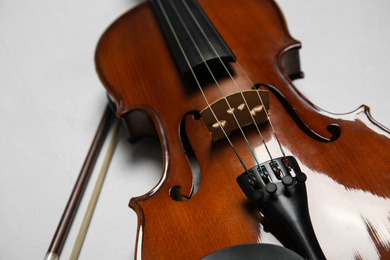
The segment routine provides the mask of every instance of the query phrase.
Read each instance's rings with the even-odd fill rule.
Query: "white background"
[[[69,0],[65,1],[45,0],[3,0],[0,4],[0,148],[0,259],[43,259],[87,152],[106,103],[105,92],[95,72],[94,63],[94,53],[97,41],[107,26],[119,16],[138,2],[129,0]],[[299,90],[315,104],[328,111],[338,113],[350,112],[364,103],[370,106],[373,117],[390,128],[389,106],[390,38],[390,2],[386,0],[330,0],[326,1],[278,0],[292,35],[303,43],[301,54],[301,64],[306,78],[296,81]],[[144,194],[156,184],[160,176],[161,162],[156,142],[149,140],[132,146],[122,137],[106,179],[81,255],[80,259],[133,259],[136,228],[136,215],[127,205],[130,197]],[[89,196],[85,196],[62,254],[63,260],[68,258]],[[97,176],[96,171],[85,194],[89,194]]]

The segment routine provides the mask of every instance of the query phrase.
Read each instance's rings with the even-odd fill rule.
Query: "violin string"
[[[228,141],[235,154],[239,160],[245,171],[248,175],[248,170],[242,159],[239,155],[233,144],[228,136],[213,110],[210,105],[195,73],[191,66],[187,56],[180,42],[168,16],[165,10],[165,9],[161,3],[161,0],[158,0],[158,3],[171,31],[181,51],[192,74],[201,93],[206,103],[212,114],[222,131],[225,137]]]
[[[176,7],[172,2],[172,0],[169,0],[169,1],[171,5],[178,17],[181,23],[184,27],[187,33],[196,49],[202,60],[202,61],[206,67],[214,81],[227,105],[228,105],[229,111],[231,111],[233,117],[242,135],[250,150],[252,155],[260,169],[260,164],[242,128],[229,102],[221,87],[210,68],[200,50],[198,46],[192,36],[187,27],[182,19],[182,17],[178,11]],[[252,117],[253,118],[252,114],[249,112],[250,113]],[[249,111],[249,106],[248,108],[247,106],[248,110]]]
[[[221,63],[225,68],[225,69],[234,82],[236,86],[239,90],[245,102],[245,98],[242,93],[242,91],[236,83],[234,79],[231,75],[229,71],[221,59],[220,56],[209,39],[200,25],[193,14],[193,13],[184,0],[184,2],[185,6],[188,12],[191,14],[192,18],[195,22],[212,49],[219,59]],[[257,90],[257,94],[266,115],[276,140],[277,140],[280,150],[287,164],[288,166],[289,164],[284,151],[274,127],[272,121],[261,97],[259,92]],[[243,73],[252,86],[254,86],[255,85],[234,55],[233,57],[234,61],[236,62],[239,67],[239,68]],[[268,154],[272,161],[272,157],[266,144],[258,127],[256,123],[254,121],[254,123],[259,134],[266,149]],[[214,26],[212,29],[215,30]],[[252,119],[254,120],[253,116]],[[248,109],[249,111],[249,106]]]
[[[264,105],[264,103],[258,91],[257,90],[257,94],[262,105],[264,109],[264,111],[270,124],[271,128],[279,146],[279,148],[288,166],[289,164],[283,148],[280,142],[277,134],[272,123],[272,121],[270,117],[267,109]],[[253,87],[254,85],[252,81],[240,64],[234,56],[235,63],[236,62],[240,69],[248,80]]]
[[[248,103],[243,94],[243,92],[234,78],[229,71],[215,48],[201,26],[200,25],[193,13],[187,4],[185,0],[183,2],[187,10],[190,14],[193,20],[203,35],[203,36],[207,41],[209,45],[213,50],[222,65],[230,78],[240,93],[242,97],[246,107],[248,110],[251,117],[253,123],[258,133],[271,160],[273,160],[272,156],[265,141],[261,132],[250,110]],[[270,121],[267,111],[264,105],[264,103],[259,93],[259,91],[256,91],[259,98],[261,102],[263,108],[266,114],[268,120]],[[249,80],[250,84],[254,86],[251,80]],[[236,63],[237,62],[238,63],[237,59],[233,56]],[[241,70],[242,70],[242,66],[239,66]],[[245,73],[244,71],[244,75],[248,75]]]

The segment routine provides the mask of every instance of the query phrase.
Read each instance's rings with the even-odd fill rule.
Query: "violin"
[[[390,258],[388,247],[389,239],[390,154],[390,131],[375,121],[365,105],[349,114],[337,115],[321,110],[302,95],[294,86],[292,80],[303,77],[299,61],[299,51],[301,44],[290,35],[281,11],[273,0],[222,1],[218,0],[150,0],[125,13],[105,31],[98,43],[95,61],[98,74],[107,91],[110,105],[122,122],[132,142],[147,136],[157,137],[161,144],[164,167],[162,176],[158,184],[146,194],[131,199],[129,205],[139,217],[135,259],[224,259],[228,256],[240,258],[268,255],[270,259],[368,259],[374,255],[382,259]]]

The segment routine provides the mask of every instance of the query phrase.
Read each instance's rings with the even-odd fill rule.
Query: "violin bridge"
[[[221,128],[221,126],[227,135],[241,127],[253,124],[253,120],[258,124],[269,121],[266,112],[269,108],[269,104],[268,91],[262,90],[245,90],[247,91],[237,92],[226,97],[226,99],[222,98],[214,102],[200,112],[202,118],[212,137],[213,141],[217,141],[225,137],[225,135]],[[219,122],[215,121],[217,117]],[[248,105],[248,107],[246,106],[245,101]],[[261,98],[260,101],[259,94]],[[243,95],[245,99],[244,102]],[[266,109],[262,106],[264,105]]]

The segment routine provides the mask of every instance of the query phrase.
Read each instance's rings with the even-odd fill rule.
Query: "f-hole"
[[[341,130],[339,124],[330,124],[326,127],[328,131],[332,136],[329,138],[322,136],[311,129],[309,125],[308,125],[302,120],[288,101],[286,97],[275,87],[271,85],[265,84],[256,84],[253,89],[259,89],[262,87],[269,89],[278,99],[282,104],[288,113],[300,129],[310,137],[317,141],[324,142],[332,142],[338,139],[341,134]]]
[[[181,121],[180,126],[180,136],[185,154],[186,155],[190,165],[193,179],[192,190],[189,197],[181,195],[181,186],[175,186],[170,189],[170,194],[171,198],[177,201],[185,201],[189,199],[195,195],[199,188],[201,180],[201,176],[200,169],[195,153],[188,139],[186,131],[185,122],[187,116],[192,116],[197,121],[200,117],[199,112],[195,111],[191,111],[186,114]]]

